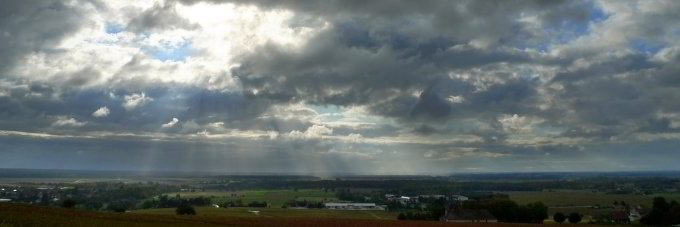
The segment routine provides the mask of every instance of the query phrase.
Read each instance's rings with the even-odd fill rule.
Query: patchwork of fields
[[[328,218],[372,219],[395,220],[399,212],[376,211],[351,211],[316,209],[282,209],[281,206],[286,202],[294,199],[321,202],[339,201],[334,192],[317,189],[303,189],[299,190],[263,190],[223,191],[189,192],[170,193],[166,195],[172,196],[179,194],[183,197],[196,197],[200,196],[211,197],[214,203],[218,203],[240,199],[245,203],[256,201],[260,202],[265,201],[270,204],[270,208],[222,208],[202,207],[196,208],[199,215],[223,217],[290,218],[302,218],[307,217]],[[598,215],[609,214],[614,209],[608,208],[595,209],[591,207],[596,205],[609,206],[616,201],[624,201],[629,204],[650,207],[653,197],[662,196],[669,200],[680,201],[680,193],[671,193],[648,195],[614,194],[581,190],[559,190],[557,191],[504,191],[499,193],[509,194],[510,199],[522,204],[537,202],[542,202],[548,206],[550,216],[557,212],[566,213],[577,212],[586,215],[585,219]],[[138,213],[159,214],[174,214],[174,209],[149,209],[134,211]]]
[[[241,200],[245,204],[255,201],[260,202],[266,202],[273,208],[280,208],[286,201],[295,200],[305,200],[313,202],[325,202],[338,201],[335,192],[318,189],[302,189],[298,190],[255,190],[233,191],[206,191],[167,193],[168,196],[174,196],[178,194],[182,197],[189,198],[202,196],[212,198],[212,201],[217,204],[229,201]]]

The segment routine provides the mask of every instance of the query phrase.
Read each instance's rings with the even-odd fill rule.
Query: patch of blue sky
[[[119,33],[123,31],[125,31],[124,30],[123,26],[119,24],[107,23],[105,27],[105,32],[109,34],[114,34]]]
[[[672,29],[671,34],[671,38],[676,39],[680,39],[680,28],[674,28],[676,29]]]
[[[594,23],[601,22],[608,19],[609,18],[611,14],[609,14],[605,12],[595,4],[591,4],[589,15],[589,18],[590,22],[596,22]]]
[[[342,119],[344,116],[341,114],[347,110],[345,108],[333,105],[306,105],[311,109],[312,109],[318,113],[324,115],[324,120],[329,121],[333,121]]]
[[[337,29],[340,36],[342,42],[347,46],[351,47],[374,48],[378,47],[379,43],[374,39],[370,33],[360,22],[354,21],[343,23],[338,24],[335,29]]]
[[[606,13],[597,5],[590,2],[589,7],[588,16],[587,20],[566,20],[555,26],[545,28],[544,33],[547,38],[538,41],[529,37],[519,37],[518,39],[520,48],[532,48],[541,51],[547,51],[551,45],[567,43],[582,36],[587,35],[591,30],[591,26],[606,20],[610,17],[610,14]],[[521,25],[512,29],[517,30],[516,34],[520,34]]]
[[[547,135],[558,135],[562,133],[566,130],[565,128],[555,127],[546,125],[542,125],[534,128],[533,131],[535,134],[540,135],[546,136]]]
[[[337,113],[342,112],[345,110],[342,107],[334,105],[308,105],[306,106],[316,111],[321,114],[324,113]]]
[[[350,109],[350,107],[346,107],[334,105],[305,105],[319,114],[324,114],[323,121],[335,121],[348,118],[344,113]],[[364,122],[378,124],[387,124],[391,123],[390,119],[385,118],[381,117],[371,116],[360,116],[356,118],[358,116],[353,116],[357,122]]]
[[[187,57],[191,56],[192,48],[191,42],[187,41],[176,47],[168,48],[162,49],[164,48],[144,48],[146,53],[156,59],[163,61],[184,61]]]
[[[666,47],[663,43],[651,41],[648,41],[640,39],[635,39],[630,42],[630,47],[640,52],[653,54],[656,53],[662,49]]]

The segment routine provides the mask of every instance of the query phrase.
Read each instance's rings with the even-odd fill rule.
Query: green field
[[[187,198],[202,196],[207,197],[211,197],[214,203],[220,203],[228,201],[240,200],[244,203],[247,203],[255,201],[262,202],[264,201],[270,204],[271,207],[276,208],[281,207],[286,201],[295,200],[304,200],[316,202],[323,202],[338,201],[334,192],[317,189],[302,189],[298,190],[256,190],[234,191],[229,191],[183,192],[165,193],[169,196],[174,196],[178,194],[182,197],[189,197]]]
[[[236,208],[223,208],[201,207],[196,207],[197,214],[200,216],[213,216],[236,217],[289,218],[338,218],[367,219],[395,220],[398,213],[393,212],[370,210],[339,210],[317,209],[295,209],[273,208],[244,208],[240,207]],[[162,214],[175,215],[175,208],[161,208],[159,209],[145,209],[133,211],[136,213],[155,214]],[[260,211],[256,213],[252,211]]]

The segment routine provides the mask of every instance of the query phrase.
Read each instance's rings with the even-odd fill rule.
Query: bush
[[[579,223],[582,219],[582,215],[576,212],[572,212],[568,217],[569,222],[573,224]]]
[[[468,203],[478,203],[474,205],[488,209],[490,213],[494,215],[500,222],[530,223],[542,223],[544,219],[548,218],[547,210],[548,208],[542,202],[531,203],[524,205],[519,205],[515,202],[507,199],[494,199],[484,204],[472,201]]]
[[[131,201],[125,200],[118,200],[120,201],[115,201],[108,204],[106,209],[111,211],[118,212],[124,212],[127,210],[128,210],[133,207],[133,204],[131,204]]]
[[[562,223],[566,220],[566,216],[562,213],[558,212],[553,215],[553,220],[558,223]]]
[[[76,203],[76,201],[72,199],[67,199],[62,202],[62,207],[65,208],[71,208],[75,207]]]
[[[196,215],[196,213],[195,209],[191,206],[187,204],[182,204],[177,207],[176,212],[177,215]]]
[[[248,207],[267,207],[267,203],[265,202],[260,202],[254,201],[250,203],[248,203]]]

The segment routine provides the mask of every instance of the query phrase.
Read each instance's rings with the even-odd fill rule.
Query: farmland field
[[[53,208],[19,204],[0,204],[0,226],[4,227],[25,226],[96,226],[100,227],[117,226],[149,227],[156,226],[170,227],[179,226],[253,226],[307,227],[330,226],[372,226],[376,227],[385,226],[411,226],[420,227],[441,226],[464,227],[487,227],[504,226],[508,227],[521,226],[544,226],[533,224],[474,223],[449,223],[429,221],[407,221],[385,220],[353,219],[321,218],[272,218],[211,216],[200,215],[194,216],[160,215],[150,214],[92,212],[58,208]],[[575,225],[561,224],[560,227],[579,226]],[[587,225],[595,227],[595,225]]]
[[[514,191],[501,192],[509,195],[510,199],[522,204],[541,201],[549,207],[572,206],[610,205],[616,201],[624,201],[628,204],[650,206],[654,197],[660,196],[664,197],[668,200],[673,200],[680,201],[680,193],[669,193],[649,195],[615,194],[609,194],[597,192],[578,190],[571,190],[567,191],[554,191],[550,192],[546,191]]]
[[[255,201],[261,202],[266,201],[272,207],[281,207],[284,203],[284,202],[296,199],[299,200],[304,200],[316,202],[320,202],[324,201],[328,202],[333,201],[337,201],[337,199],[334,192],[315,189],[302,189],[298,190],[256,190],[234,191],[206,191],[166,193],[169,196],[174,196],[178,194],[182,197],[188,198],[202,196],[207,197],[211,197],[214,203],[220,203],[228,201],[240,200],[244,203],[247,203]]]
[[[247,217],[266,218],[323,218],[338,218],[361,219],[371,219],[396,220],[397,212],[393,212],[370,210],[339,210],[317,209],[294,209],[272,208],[223,208],[201,207],[196,207],[197,214],[207,216]],[[137,213],[156,214],[175,214],[175,208],[161,208],[159,209],[145,209],[133,211]]]
[[[561,191],[506,191],[500,193],[508,194],[510,198],[520,204],[525,204],[535,202],[542,202],[550,208],[548,212],[551,217],[555,212],[567,213],[576,212],[590,216],[608,214],[614,210],[610,208],[605,208],[595,209],[591,207],[596,205],[605,206],[611,206],[616,201],[624,201],[628,204],[635,205],[642,205],[650,208],[653,198],[659,196],[665,197],[668,201],[673,200],[680,201],[680,193],[667,193],[648,195],[618,194],[608,194],[600,192],[596,192],[580,190],[563,190]]]

